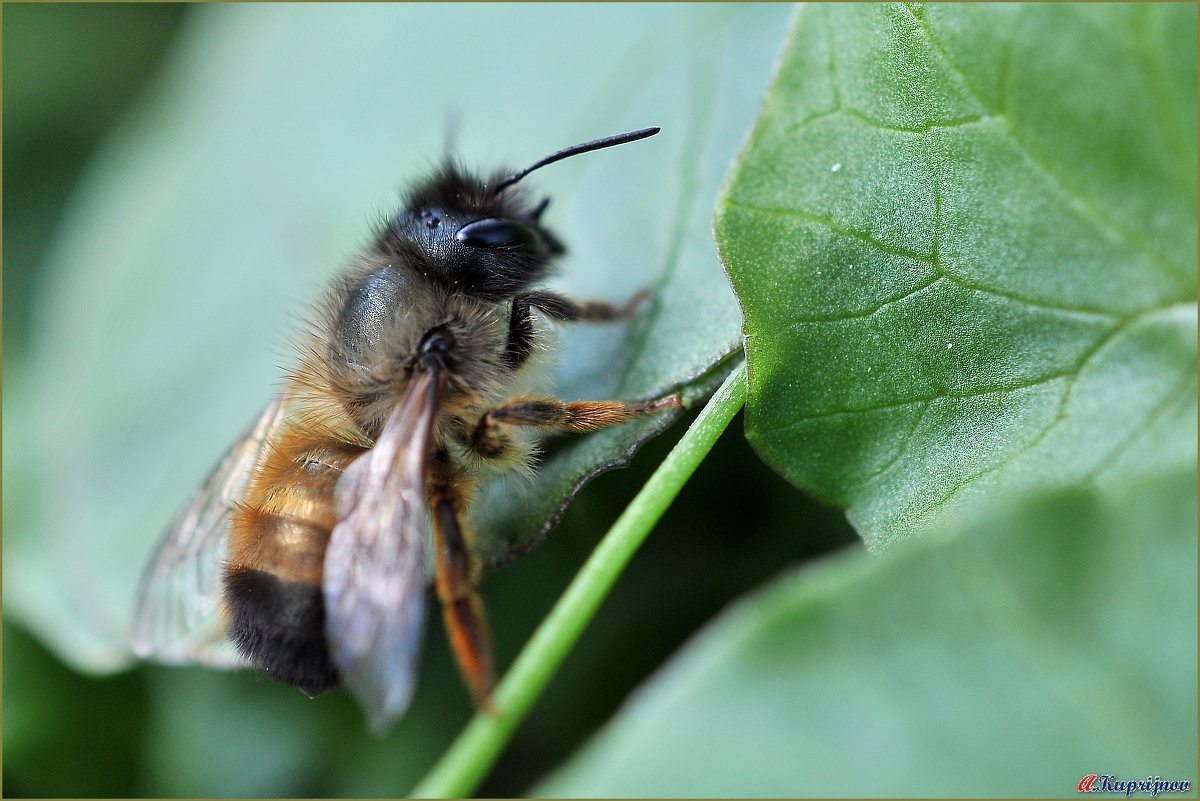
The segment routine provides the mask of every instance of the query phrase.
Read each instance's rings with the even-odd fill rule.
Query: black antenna
[[[495,187],[494,192],[498,193],[521,180],[530,173],[545,166],[563,159],[588,152],[640,140],[654,135],[660,132],[661,128],[656,126],[602,138],[563,149],[547,156],[534,164],[505,178]]]

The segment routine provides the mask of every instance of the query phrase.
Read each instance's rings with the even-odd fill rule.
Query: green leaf
[[[718,205],[718,244],[745,313],[749,380],[747,435],[762,456],[793,482],[847,511],[872,549],[910,536],[931,519],[967,512],[982,500],[1030,488],[1084,483],[1117,484],[1158,469],[1196,460],[1197,125],[1196,5],[1143,4],[913,5],[834,4],[804,6],[758,124]]]
[[[534,794],[549,797],[603,796],[1072,796],[1085,773],[1113,773],[1124,779],[1193,779],[1197,746],[1196,475],[1194,466],[1117,489],[1059,491],[986,516],[966,532],[931,532],[922,540],[871,558],[861,551],[788,574],[725,613],[634,695],[607,728]]]
[[[5,463],[29,465],[22,497],[4,498],[20,527],[5,526],[5,608],[74,665],[102,671],[126,665],[125,636],[139,573],[162,527],[232,439],[269,396],[294,355],[289,343],[323,286],[368,238],[379,216],[396,206],[397,189],[428,170],[441,155],[444,129],[452,113],[461,120],[460,154],[469,166],[524,165],[562,146],[654,123],[664,128],[657,138],[563,162],[531,176],[529,185],[554,197],[546,218],[571,249],[554,287],[577,297],[626,298],[645,286],[657,291],[649,308],[629,325],[568,327],[562,334],[562,359],[540,387],[567,398],[651,398],[682,387],[692,399],[712,390],[740,344],[741,316],[712,244],[708,205],[755,114],[789,11],[783,7],[698,7],[685,15],[661,6],[558,7],[361,5],[256,6],[196,7],[164,75],[97,155],[60,229],[45,270],[28,368],[6,397],[7,424],[21,433],[5,444]],[[666,419],[554,444],[541,480],[517,493],[509,486],[487,496],[473,512],[489,562],[532,544],[582,478],[626,456]]]

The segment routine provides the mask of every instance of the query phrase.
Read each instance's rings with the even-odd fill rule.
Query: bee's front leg
[[[534,343],[534,331],[531,316],[532,309],[537,309],[553,319],[566,322],[605,322],[625,319],[633,315],[636,311],[651,295],[648,289],[634,294],[625,304],[619,305],[604,300],[575,301],[558,294],[544,291],[528,292],[517,296],[512,302],[508,340],[504,356],[505,362],[514,369],[523,364],[531,353]]]

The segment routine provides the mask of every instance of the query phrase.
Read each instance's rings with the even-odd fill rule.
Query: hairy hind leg
[[[678,393],[657,400],[638,403],[626,403],[618,401],[594,401],[564,402],[553,398],[530,396],[516,398],[485,413],[467,438],[466,445],[474,453],[485,458],[501,458],[508,452],[511,442],[505,430],[509,425],[545,429],[557,429],[575,432],[590,432],[669,409],[680,407],[681,403]]]
[[[442,605],[444,622],[453,652],[462,674],[478,706],[488,710],[495,680],[492,645],[482,601],[477,587],[480,567],[471,545],[472,536],[464,512],[467,503],[468,485],[463,482],[457,468],[443,452],[434,457],[429,470],[429,501],[433,523],[435,560],[435,586]]]

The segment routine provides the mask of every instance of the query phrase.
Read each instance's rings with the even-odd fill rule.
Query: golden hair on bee
[[[424,613],[427,566],[430,560],[451,648],[477,704],[488,705],[495,678],[490,639],[478,587],[480,567],[466,513],[485,470],[530,471],[533,445],[522,431],[591,431],[680,405],[677,395],[647,402],[569,401],[519,394],[522,378],[547,334],[534,315],[562,323],[615,321],[635,314],[644,292],[620,305],[604,301],[578,301],[538,288],[566,247],[541,221],[549,200],[532,203],[517,185],[527,174],[563,158],[644,138],[659,132],[653,127],[600,139],[555,152],[523,170],[480,179],[450,162],[407,192],[401,209],[381,226],[374,240],[324,295],[299,346],[298,361],[277,397],[237,441],[167,530],[144,576],[131,641],[137,654],[166,661],[253,665],[312,696],[343,683],[357,696],[373,729],[385,732],[406,709],[413,689]]]

